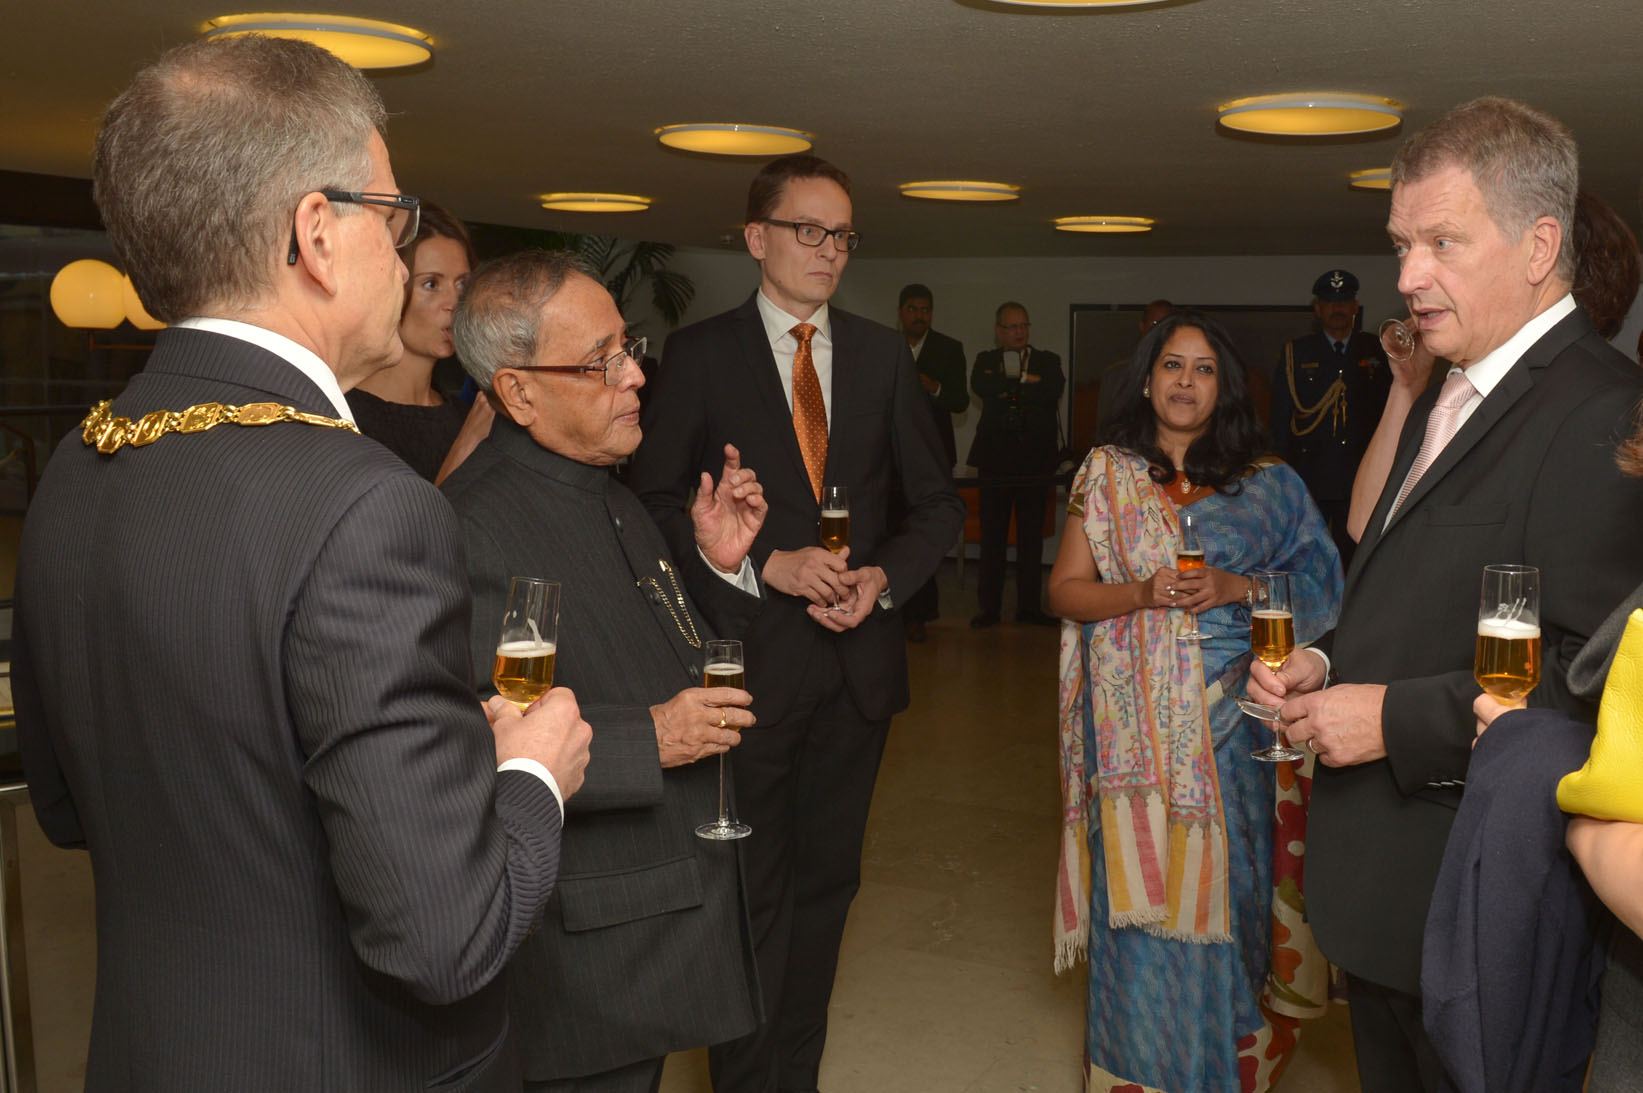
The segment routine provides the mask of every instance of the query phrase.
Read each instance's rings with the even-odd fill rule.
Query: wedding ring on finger
[[[717,726],[721,730],[727,729],[727,717],[722,713]]]

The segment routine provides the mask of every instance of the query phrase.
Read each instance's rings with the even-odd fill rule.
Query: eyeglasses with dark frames
[[[388,208],[387,222],[395,249],[402,249],[415,239],[420,223],[420,203],[418,198],[410,195],[373,192],[322,189],[317,192],[331,202],[378,206]],[[287,265],[296,265],[299,255],[296,227],[294,221],[287,258]]]
[[[602,372],[604,386],[615,386],[621,382],[629,362],[642,367],[648,342],[644,336],[625,340],[622,349],[594,364],[554,366],[531,365],[509,366],[518,372],[580,373]]]
[[[861,241],[861,233],[846,229],[830,230],[818,224],[777,219],[766,217],[763,222],[792,228],[799,243],[809,247],[818,247],[830,236],[839,250],[849,252],[855,250]]]

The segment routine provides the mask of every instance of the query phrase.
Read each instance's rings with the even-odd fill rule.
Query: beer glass
[[[1281,571],[1259,571],[1249,574],[1252,584],[1251,625],[1251,645],[1253,656],[1276,672],[1294,650],[1295,640],[1289,573]],[[1265,762],[1284,762],[1304,759],[1304,753],[1289,744],[1283,732],[1279,728],[1274,745],[1252,752],[1252,757]]]
[[[745,671],[742,642],[735,640],[709,640],[704,645],[704,666],[702,681],[703,687],[732,687],[745,690]],[[724,841],[744,838],[753,830],[747,825],[737,822],[731,817],[726,792],[726,778],[725,773],[727,753],[721,753],[719,772],[719,804],[717,821],[696,827],[696,834],[705,839]]]
[[[847,488],[842,486],[825,486],[822,493],[819,529],[820,545],[836,555],[850,544],[850,517]]]
[[[1379,326],[1379,337],[1381,345],[1389,360],[1403,362],[1412,358],[1419,336],[1417,319],[1412,315],[1404,320],[1388,319]]]
[[[492,679],[498,693],[524,711],[553,685],[560,592],[560,583],[537,578],[513,577],[511,581],[494,662]]]
[[[1180,511],[1181,539],[1177,554],[1177,568],[1182,574],[1205,567],[1204,551],[1199,538],[1199,522],[1191,512]],[[1202,636],[1199,629],[1196,615],[1189,615],[1189,627],[1177,636],[1177,641],[1189,643],[1199,642]]]
[[[1519,565],[1489,565],[1484,568],[1478,621],[1474,671],[1475,679],[1483,690],[1504,704],[1520,703],[1539,683],[1541,672],[1541,637],[1538,619],[1539,571],[1534,567]]]

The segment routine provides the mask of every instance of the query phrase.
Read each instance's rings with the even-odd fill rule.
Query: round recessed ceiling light
[[[540,201],[543,208],[564,211],[608,213],[643,211],[651,207],[652,199],[646,196],[611,193],[587,192],[558,192],[541,195]]]
[[[326,49],[350,64],[360,69],[405,67],[427,61],[432,55],[432,38],[425,33],[410,27],[376,20],[328,14],[264,12],[222,16],[207,21],[205,37],[219,37],[258,34],[306,41]]]
[[[1349,172],[1349,184],[1351,188],[1374,191],[1386,191],[1391,188],[1390,167],[1379,167]]]
[[[723,155],[773,156],[805,151],[811,147],[816,135],[801,130],[774,126],[722,123],[690,123],[664,126],[654,130],[659,142],[670,147],[693,152]]]
[[[1020,197],[1020,186],[1001,182],[973,180],[930,180],[901,183],[898,190],[905,196],[935,200],[981,202],[993,202],[1014,200]]]
[[[1224,104],[1218,110],[1218,122],[1230,129],[1246,132],[1291,136],[1335,136],[1374,132],[1396,127],[1402,120],[1402,104],[1383,97],[1341,92],[1309,92],[1248,97]]]
[[[1096,9],[1114,7],[1142,6],[1167,2],[1167,0],[994,0],[995,3],[1020,6],[1072,9]]]
[[[1150,231],[1155,223],[1154,218],[1130,216],[1070,216],[1056,218],[1053,222],[1056,230],[1061,231],[1091,233],[1137,233]]]

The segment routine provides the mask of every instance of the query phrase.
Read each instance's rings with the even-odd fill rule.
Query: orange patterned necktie
[[[827,455],[828,429],[825,404],[812,355],[811,340],[818,328],[808,323],[800,323],[789,332],[799,341],[792,368],[793,404],[793,424],[803,460],[817,501],[821,499]]]

